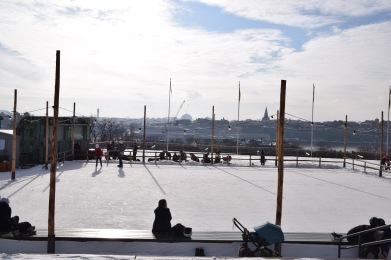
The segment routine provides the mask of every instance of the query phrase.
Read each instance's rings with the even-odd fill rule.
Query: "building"
[[[41,164],[45,163],[46,157],[46,117],[27,116],[22,118],[17,125],[17,135],[20,139],[19,156],[20,154],[19,166],[27,166]],[[86,159],[89,144],[91,128],[90,123],[91,119],[75,117],[72,123],[73,117],[58,117],[57,136],[57,149],[59,160],[72,160],[72,127],[74,127],[74,131],[75,159]],[[53,137],[53,118],[49,118],[48,147],[49,160],[50,162],[51,146],[51,141]]]
[[[267,107],[266,107],[263,118],[262,119],[263,122],[270,121],[270,119],[268,115],[268,112]]]
[[[7,130],[1,129],[0,132],[0,163],[11,162],[12,162],[12,152],[13,134],[13,130]],[[16,161],[16,166],[19,165],[19,147],[20,139],[17,135],[16,142],[16,158],[15,163]]]

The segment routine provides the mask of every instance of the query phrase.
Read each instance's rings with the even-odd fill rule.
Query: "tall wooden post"
[[[285,108],[286,85],[286,80],[281,80],[280,106],[280,113],[278,131],[278,187],[277,202],[276,221],[276,225],[281,225],[282,211],[283,188],[284,169],[283,166],[284,144],[283,139],[284,141],[284,130]]]
[[[12,180],[15,180],[16,162],[16,125],[17,117],[16,119],[17,96],[17,91],[15,88],[14,93],[14,102],[13,121],[13,129],[12,154]]]
[[[213,157],[214,149],[214,121],[215,119],[214,106],[212,108],[212,127],[211,142],[211,163],[212,165],[214,161]]]
[[[383,144],[384,128],[384,123],[383,110],[381,113],[381,130],[380,147],[380,160],[382,160],[383,156]],[[381,164],[379,172],[379,177],[382,177],[383,164],[382,166]]]
[[[346,114],[344,129],[344,157],[343,166],[345,169],[346,165],[346,152],[347,136],[347,126],[348,128],[347,121],[347,116]]]
[[[285,108],[286,86],[286,80],[281,80],[280,106],[280,112],[278,128],[278,183],[277,200],[276,219],[275,224],[281,226],[282,212],[283,189],[284,169],[283,161],[284,151],[284,130]],[[281,245],[276,243],[275,248],[279,253],[281,250]]]
[[[143,163],[145,163],[145,157],[146,141],[146,105],[144,105],[144,123],[143,138]]]
[[[55,84],[54,105],[53,128],[51,147],[52,156],[50,172],[50,180],[49,203],[48,230],[48,242],[47,253],[55,254],[55,200],[56,178],[56,168],[58,159],[57,148],[57,136],[58,118],[59,102],[60,80],[60,52],[58,49],[56,52],[56,65]]]
[[[74,160],[74,150],[75,134],[75,119],[76,119],[75,115],[76,103],[74,102],[73,110],[72,127],[72,142],[71,146],[72,144],[71,150],[72,160]]]
[[[49,125],[48,108],[48,101],[46,101],[46,114],[45,131],[45,166],[47,162],[48,163],[49,159],[48,161],[48,146],[49,146],[48,142],[49,138]]]

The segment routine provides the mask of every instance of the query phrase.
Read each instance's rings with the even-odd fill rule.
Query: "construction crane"
[[[168,123],[167,132],[167,151],[169,151],[169,134],[171,126],[173,125],[177,117],[185,102],[185,99],[180,106],[174,118],[171,123]]]
[[[177,118],[177,117],[185,102],[185,99],[181,104],[172,122],[174,123]]]

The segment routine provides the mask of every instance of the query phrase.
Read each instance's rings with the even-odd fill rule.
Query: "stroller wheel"
[[[266,247],[261,247],[253,252],[253,255],[256,257],[276,257],[280,256],[278,252],[272,250]]]

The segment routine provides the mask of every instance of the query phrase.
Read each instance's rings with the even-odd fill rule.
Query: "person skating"
[[[261,150],[261,154],[260,161],[262,166],[266,165],[265,164],[266,159],[265,158],[265,154],[263,150]]]
[[[132,160],[135,161],[136,161],[136,158],[138,147],[136,143],[134,143],[133,149],[133,153]]]
[[[119,159],[119,163],[118,167],[121,167],[122,169],[123,165],[123,157],[125,149],[125,147],[122,140],[120,140],[118,145]]]
[[[100,161],[100,164],[102,168],[102,161],[103,151],[99,146],[99,144],[96,144],[95,147],[96,164],[96,168],[98,165],[98,161]]]

